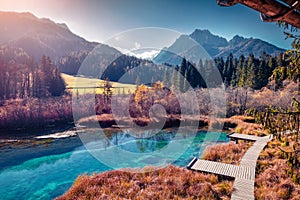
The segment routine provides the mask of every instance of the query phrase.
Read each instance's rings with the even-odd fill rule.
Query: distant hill
[[[97,45],[97,52],[101,52],[101,56],[97,55],[98,66],[107,66],[115,59],[122,54],[117,50],[108,46],[94,42],[90,42],[79,36],[78,36],[70,31],[66,24],[55,23],[49,19],[40,19],[30,13],[0,12],[0,46],[12,47],[22,49],[30,56],[32,56],[38,63],[43,55],[49,56],[54,63],[60,66],[61,71],[70,74],[76,74],[82,62],[91,50],[92,51]],[[92,70],[85,72],[87,76],[90,75],[95,75],[95,65]]]
[[[62,24],[56,23],[48,19],[43,18],[43,19],[38,18],[30,13],[1,12],[0,13],[0,45],[14,46],[15,47],[21,48],[36,60],[40,59],[42,55],[46,55],[50,57],[56,63],[62,56],[66,56],[72,52],[83,51],[91,51],[99,43],[93,42],[88,42],[83,38],[76,35],[70,31],[66,24]],[[118,51],[112,48],[109,50],[117,52]]]
[[[124,54],[111,47],[103,44],[99,44],[91,51],[84,50],[80,51],[73,52],[61,58],[57,64],[58,64],[62,72],[72,75],[78,75],[91,77],[98,78],[103,71],[112,63],[121,56]]]
[[[258,39],[250,38],[246,38],[236,35],[229,41],[222,37],[212,34],[209,30],[204,30],[196,29],[192,34],[188,35],[182,35],[169,47],[164,48],[153,60],[155,63],[159,63],[180,64],[180,58],[184,57],[188,60],[194,63],[198,62],[200,58],[205,59],[212,57],[212,58],[219,57],[225,57],[232,53],[234,57],[238,57],[241,55],[247,56],[251,53],[253,53],[255,57],[258,57],[264,52],[271,55],[275,55],[285,51],[285,50],[278,47],[262,40]]]

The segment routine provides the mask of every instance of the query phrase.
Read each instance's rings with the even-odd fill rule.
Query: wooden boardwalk
[[[192,166],[187,165],[189,169],[203,171],[216,174],[232,177],[235,177],[237,171],[238,166],[233,165],[229,164],[222,163],[210,161],[193,158],[196,159]]]
[[[216,162],[210,161],[194,158],[187,166],[188,169],[212,173],[235,178],[233,189],[233,192],[231,198],[233,200],[254,200],[254,189],[255,173],[256,163],[260,153],[266,145],[272,138],[268,136],[264,137],[253,136],[249,135],[234,133],[228,136],[232,139],[238,140],[238,139],[250,141],[256,141],[248,150],[243,157],[239,165],[234,165]]]
[[[262,137],[251,135],[242,134],[236,133],[231,133],[233,134],[229,134],[228,136],[230,139],[237,140],[241,140],[252,141],[256,141],[264,139],[266,137]]]

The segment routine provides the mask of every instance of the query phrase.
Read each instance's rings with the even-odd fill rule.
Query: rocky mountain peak
[[[211,44],[216,47],[219,47],[228,45],[228,41],[224,38],[213,34],[208,30],[205,29],[205,30],[196,29],[191,35],[190,33],[190,37],[200,44],[203,45],[207,44]]]

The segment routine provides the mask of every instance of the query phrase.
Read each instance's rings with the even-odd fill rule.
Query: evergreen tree
[[[224,64],[225,66],[224,61],[222,57],[220,58],[215,58],[214,60],[217,67],[223,79],[224,75],[223,73],[224,69]]]
[[[189,64],[186,77],[187,77],[187,79],[191,87],[195,88],[198,87],[199,84],[198,81],[200,75],[197,71],[195,67],[191,64]]]
[[[175,69],[173,69],[172,74],[171,82],[172,86],[172,90],[178,90],[179,89],[178,84],[177,86],[178,80],[177,81],[178,77],[178,71]]]
[[[247,82],[246,84],[248,88],[255,88],[255,79],[256,81],[255,77],[255,73],[256,67],[254,63],[253,62],[249,68],[248,66],[247,78]]]
[[[234,72],[233,57],[232,53],[231,52],[229,56],[228,56],[226,61],[225,64],[223,71],[224,79],[225,86],[229,86],[231,82],[232,77]]]
[[[170,73],[168,69],[166,68],[164,72],[163,82],[164,86],[166,86],[168,89],[170,87],[169,82],[170,84],[170,78],[171,78],[169,73]]]
[[[54,68],[52,73],[53,75],[50,80],[49,91],[49,92],[51,96],[60,96],[64,93],[65,89],[65,83],[62,77],[61,76],[60,70],[58,68]]]
[[[103,90],[104,102],[106,103],[110,102],[110,101],[112,94],[112,86],[109,80],[110,79],[106,79],[103,84]]]
[[[187,67],[187,62],[185,58],[184,57],[180,66],[179,67],[178,73],[179,72],[177,75],[177,87],[181,92],[184,91],[184,82],[186,78],[185,75],[186,75]]]
[[[42,75],[43,80],[43,90],[45,90],[45,95],[42,96],[46,96],[47,94],[46,90],[47,91],[48,91],[50,87],[51,81],[52,80],[54,75],[53,74],[53,67],[50,58],[44,55],[43,54],[42,59],[41,65],[40,67]]]
[[[183,83],[183,92],[185,92],[189,90],[189,86],[188,75],[188,70],[186,70],[185,73]]]
[[[245,77],[241,77],[242,73],[243,65],[244,67],[245,57],[242,55],[241,55],[236,63],[236,67],[235,65],[234,70],[232,76],[230,85],[233,87],[239,86],[240,79],[244,78]]]
[[[246,69],[247,67],[245,63],[243,63],[242,67],[239,73],[240,77],[239,75],[238,84],[237,83],[238,87],[244,87],[246,85],[247,77],[247,69]]]
[[[197,87],[202,88],[206,87],[204,86],[206,85],[204,80],[203,77],[205,74],[205,69],[202,59],[200,59],[197,66],[198,72],[199,73],[196,73],[200,75],[195,75],[196,76],[195,78],[195,82],[197,86]]]
[[[181,92],[183,91],[184,77],[184,72],[182,64],[180,67],[179,65],[179,70],[177,74],[176,88]]]
[[[275,81],[275,91],[283,86],[283,81],[288,77],[287,72],[287,67],[277,67],[275,70],[274,69],[271,77],[272,78],[270,79]]]

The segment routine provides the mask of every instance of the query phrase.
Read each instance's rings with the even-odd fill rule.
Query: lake
[[[78,137],[71,137],[73,138],[59,139],[55,140],[50,144],[25,147],[16,149],[10,148],[4,148],[0,150],[1,156],[0,181],[0,200],[13,199],[41,199],[45,200],[52,199],[61,195],[69,189],[78,175],[83,174],[92,174],[96,172],[102,172],[114,169],[115,167],[107,166],[90,154],[86,147],[80,141]],[[170,157],[165,159],[162,157],[156,161],[149,157],[149,153],[154,152],[167,146],[174,142],[183,145],[189,143],[188,147],[182,154],[171,159],[173,165],[184,167],[194,156],[198,157],[202,155],[204,147],[211,144],[228,142],[229,140],[224,133],[211,132],[207,133],[203,131],[197,132],[196,136],[185,133],[180,135],[180,137],[175,137],[175,133],[171,130],[164,130],[155,135],[148,138],[136,138],[127,131],[117,132],[111,132],[106,136],[110,142],[104,147],[93,149],[102,155],[111,148],[120,148],[124,151],[134,153],[139,155],[138,159],[132,161],[128,164],[122,166],[122,160],[117,161],[119,164],[117,168],[122,167],[142,167],[148,165],[155,165],[162,166],[166,163],[170,163]],[[22,158],[22,152],[24,152],[24,156]]]

